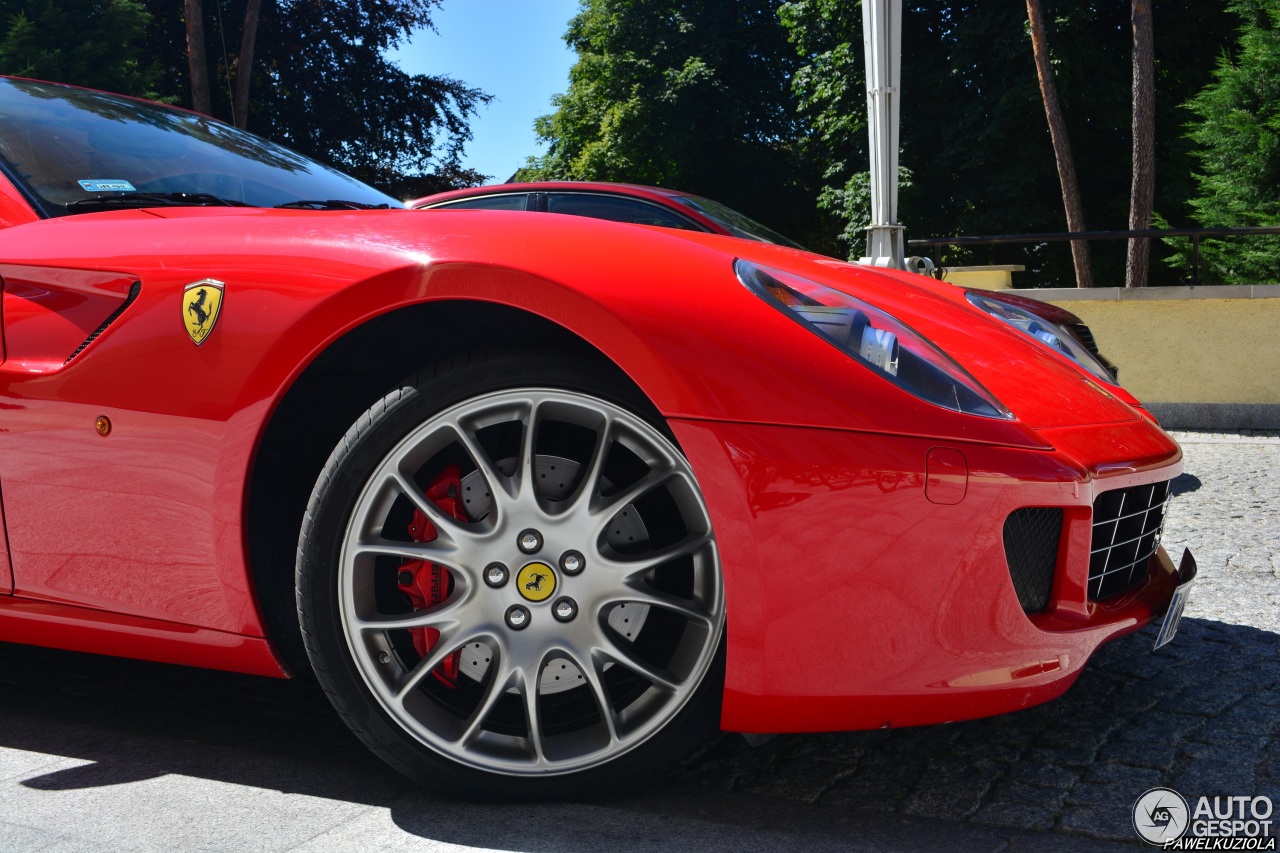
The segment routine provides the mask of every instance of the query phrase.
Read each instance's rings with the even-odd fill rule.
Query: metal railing
[[[1280,226],[1253,226],[1247,227],[1119,230],[976,236],[913,239],[906,242],[909,248],[927,250],[931,257],[938,258],[943,246],[967,246],[1013,244],[1025,244],[1101,240],[1125,240],[1133,238],[1161,239],[1171,237],[1190,237],[1192,244],[1192,263],[1191,286],[1198,286],[1200,282],[1200,240],[1207,237],[1254,235],[1280,235]]]

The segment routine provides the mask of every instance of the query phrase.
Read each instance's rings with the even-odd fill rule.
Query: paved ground
[[[0,647],[0,851],[297,851],[486,849],[518,851],[667,850],[1078,850],[1133,849],[1130,806],[1149,786],[1168,785],[1187,795],[1263,795],[1280,801],[1280,434],[1248,435],[1180,434],[1188,460],[1164,536],[1167,545],[1189,544],[1198,556],[1202,574],[1176,641],[1152,655],[1150,629],[1104,648],[1064,698],[1028,711],[984,721],[897,731],[778,737],[753,749],[737,736],[712,737],[669,784],[633,797],[601,803],[506,807],[468,806],[427,797],[372,758],[341,727],[314,686],[21,647]]]

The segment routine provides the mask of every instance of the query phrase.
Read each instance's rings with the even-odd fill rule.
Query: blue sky
[[[446,0],[431,18],[438,32],[416,32],[410,43],[389,55],[405,72],[452,76],[495,97],[470,123],[474,138],[467,146],[464,164],[500,182],[506,180],[531,155],[541,153],[533,131],[534,118],[552,112],[550,97],[567,90],[568,72],[576,57],[562,39],[570,18],[578,11],[578,0]]]

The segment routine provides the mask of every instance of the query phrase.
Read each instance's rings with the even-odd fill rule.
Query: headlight
[[[966,296],[973,305],[1013,326],[1042,344],[1072,360],[1099,379],[1109,384],[1115,384],[1115,378],[1111,371],[1097,359],[1071,331],[1064,327],[1036,315],[1024,308],[970,291]]]
[[[827,340],[878,375],[921,399],[951,410],[992,418],[1013,418],[1012,414],[957,363],[936,346],[908,326],[878,308],[835,289],[781,270],[763,267],[738,258],[733,265],[738,278],[747,288],[776,309]]]

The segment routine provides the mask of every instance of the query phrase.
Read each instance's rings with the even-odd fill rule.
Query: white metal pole
[[[897,221],[898,167],[902,4],[901,0],[862,0],[865,51],[870,163],[871,223],[867,230],[867,255],[860,263],[904,269],[904,229]]]

